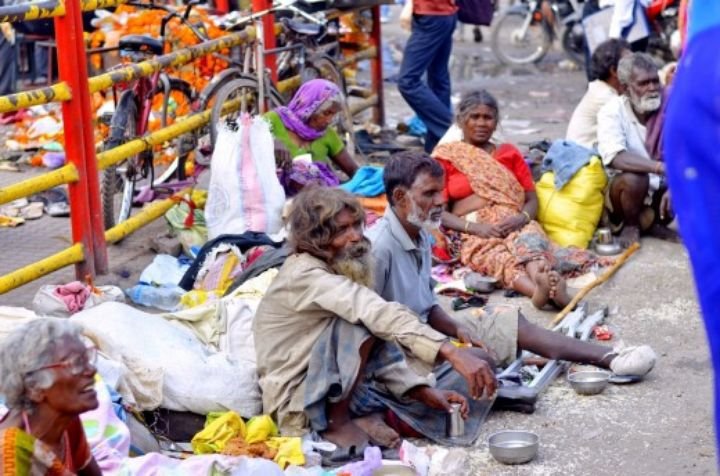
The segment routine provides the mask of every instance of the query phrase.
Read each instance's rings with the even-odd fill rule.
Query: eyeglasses
[[[87,347],[86,348],[85,352],[60,362],[46,365],[26,373],[28,374],[44,370],[58,368],[65,368],[72,376],[77,376],[81,374],[90,366],[94,368],[97,358],[97,348],[93,346]]]

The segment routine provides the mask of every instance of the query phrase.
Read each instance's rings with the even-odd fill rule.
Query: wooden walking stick
[[[605,282],[616,273],[619,268],[625,263],[630,256],[640,249],[640,245],[636,242],[623,252],[613,265],[609,268],[598,278],[580,290],[573,298],[554,318],[551,322],[549,327],[553,327],[559,322],[595,287]]]

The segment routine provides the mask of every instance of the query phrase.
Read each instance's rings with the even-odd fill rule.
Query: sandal
[[[482,307],[486,305],[487,299],[483,297],[479,296],[474,296],[467,298],[461,297],[455,298],[452,302],[452,307],[453,311],[457,311],[465,309],[472,307]]]
[[[337,447],[333,452],[326,452],[320,451],[322,459],[322,467],[339,467],[352,462],[360,461],[364,459],[364,452],[368,445],[366,443],[361,445],[354,445],[347,447]]]

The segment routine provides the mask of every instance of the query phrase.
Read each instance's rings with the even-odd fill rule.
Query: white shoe
[[[652,348],[646,345],[636,346],[626,347],[614,352],[616,355],[610,363],[610,368],[616,375],[623,376],[643,376],[649,373],[653,368],[657,359],[656,355]]]

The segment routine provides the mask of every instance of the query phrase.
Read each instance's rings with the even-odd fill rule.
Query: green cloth
[[[345,147],[340,137],[333,127],[329,127],[323,136],[317,139],[310,144],[309,149],[298,147],[290,137],[289,132],[282,121],[279,115],[273,111],[269,111],[264,116],[270,124],[271,132],[274,138],[281,141],[287,148],[293,158],[301,155],[310,153],[314,162],[329,162],[330,159],[338,155]]]

